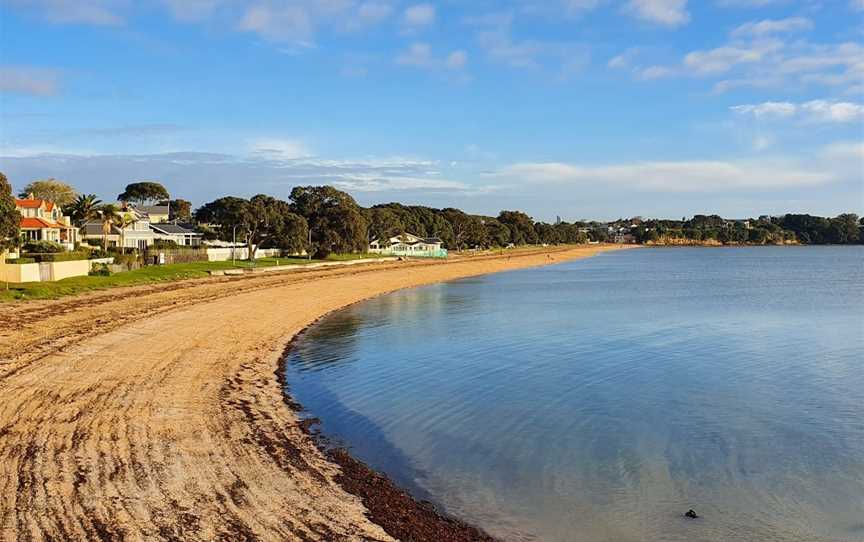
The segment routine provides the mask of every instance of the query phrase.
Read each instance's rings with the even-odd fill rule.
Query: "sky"
[[[250,196],[263,192],[286,200],[293,185],[330,184],[348,191],[363,205],[396,201],[495,215],[500,209],[521,209],[541,220],[611,219],[626,216],[679,218],[701,212],[741,217],[798,212],[833,216],[842,212],[864,213],[864,0],[447,0],[424,2],[381,0],[0,0],[0,167],[17,190],[34,179],[55,177],[110,201],[131,181],[158,180],[175,196],[198,205],[224,195]]]

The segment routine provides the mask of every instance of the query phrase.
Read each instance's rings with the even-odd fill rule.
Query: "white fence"
[[[207,247],[207,253],[208,261],[228,261],[233,259],[244,260],[248,258],[248,248],[244,247],[224,248],[219,248]],[[282,250],[278,249],[258,249],[255,253],[256,258],[263,258],[280,256]]]

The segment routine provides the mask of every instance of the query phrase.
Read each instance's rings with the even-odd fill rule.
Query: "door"
[[[52,263],[39,263],[40,281],[45,282],[49,282],[53,280],[52,273]]]

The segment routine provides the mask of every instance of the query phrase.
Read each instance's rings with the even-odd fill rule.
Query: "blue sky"
[[[363,204],[392,201],[456,207],[489,215],[505,208],[522,208],[539,219],[611,218],[636,215],[670,217],[713,212],[734,216],[803,212],[831,215],[846,211],[864,214],[864,0],[525,0],[412,2],[393,0],[0,0],[0,168],[18,189],[32,179],[56,177],[108,200],[131,181],[156,179],[174,194],[199,204],[220,196],[266,193],[286,199],[292,185],[329,183],[349,191]]]

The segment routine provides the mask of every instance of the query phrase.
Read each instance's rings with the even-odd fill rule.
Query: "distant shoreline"
[[[516,249],[499,254],[456,257],[446,262],[411,261],[370,264],[349,268],[302,271],[271,276],[223,277],[96,292],[76,297],[0,306],[0,394],[12,398],[0,412],[0,478],[4,485],[0,502],[0,538],[22,531],[44,538],[87,539],[143,538],[173,540],[251,539],[393,540],[387,531],[416,540],[484,540],[474,528],[437,514],[349,456],[324,456],[292,410],[277,378],[286,344],[314,320],[346,305],[396,290],[461,278],[556,263],[634,247],[608,245]],[[429,521],[408,521],[425,507]]]

